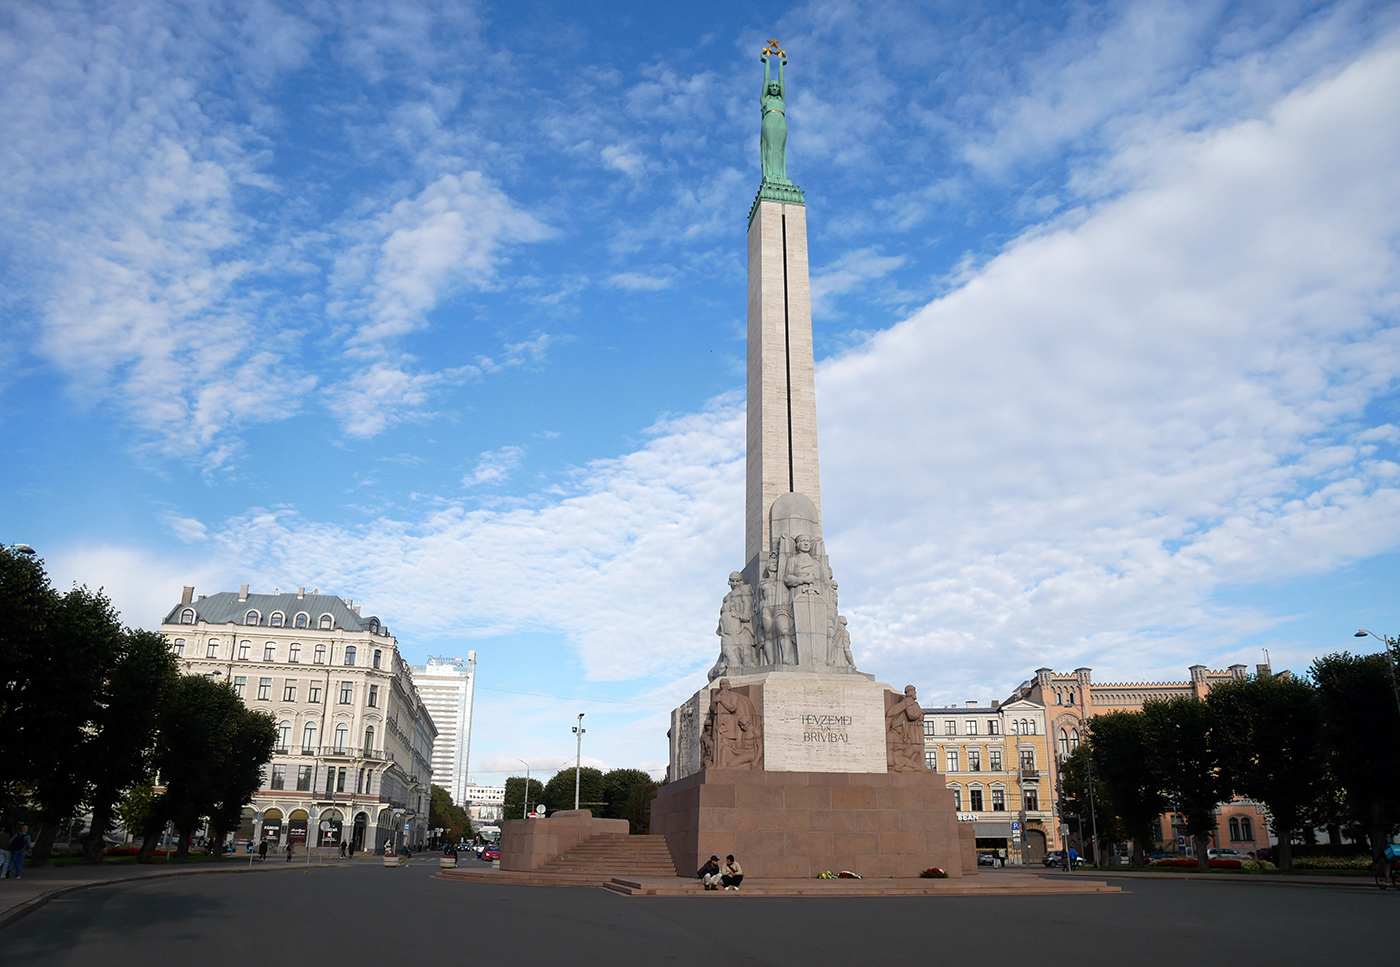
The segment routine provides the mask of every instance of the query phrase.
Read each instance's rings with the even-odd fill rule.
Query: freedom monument
[[[709,674],[710,683],[671,713],[668,777],[652,806],[652,832],[662,834],[679,871],[695,870],[711,855],[736,854],[751,877],[810,877],[826,870],[850,870],[865,876],[913,876],[933,865],[953,876],[976,873],[973,829],[957,820],[952,793],[924,763],[923,712],[912,684],[899,693],[856,668],[845,618],[839,613],[838,588],[823,542],[805,205],[803,191],[786,177],[786,55],[773,40],[762,50],[761,135],[762,182],[748,216],[747,480],[744,567],[730,574],[719,617],[720,654]]]

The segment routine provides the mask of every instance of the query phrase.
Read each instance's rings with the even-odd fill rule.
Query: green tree
[[[513,776],[506,778],[503,814],[503,819],[524,819],[526,777]],[[544,801],[544,786],[538,779],[530,778],[528,802],[531,806]],[[572,801],[570,798],[570,809]]]
[[[1226,682],[1213,688],[1206,701],[1217,721],[1217,740],[1221,769],[1234,791],[1267,805],[1278,841],[1277,862],[1283,872],[1291,870],[1291,843],[1307,811],[1321,797],[1324,763],[1320,743],[1322,724],[1321,707],[1316,687],[1302,678],[1266,676]]]
[[[612,769],[603,776],[603,800],[607,803],[601,815],[605,818],[625,818],[632,787],[637,784],[651,782],[651,776],[641,769]]]
[[[158,823],[156,809],[157,795],[154,788],[148,781],[138,783],[126,790],[116,809],[116,814],[122,827],[134,835],[144,836],[147,830]]]
[[[237,826],[239,812],[260,785],[260,769],[270,758],[275,739],[275,723],[266,713],[249,711],[227,683],[217,683],[200,676],[181,676],[177,680],[161,713],[154,763],[164,790],[156,803],[154,827],[148,827],[139,858],[147,861],[154,852],[156,836],[166,821],[172,823],[181,836],[176,856],[187,855],[189,838],[207,818],[216,827]]]
[[[1093,776],[1091,796],[1090,767],[1091,763],[1089,745],[1085,743],[1078,746],[1060,763],[1060,780],[1063,794],[1061,798],[1066,814],[1078,817],[1081,831],[1088,831],[1090,819],[1097,824],[1099,842],[1093,842],[1092,856],[1097,860],[1102,844],[1126,842],[1129,837],[1125,826],[1118,814],[1117,806],[1105,795],[1105,786],[1097,775]]]
[[[1162,791],[1174,805],[1183,822],[1184,829],[1193,839],[1199,869],[1209,871],[1208,847],[1217,825],[1215,808],[1232,797],[1230,778],[1221,768],[1216,721],[1211,708],[1203,701],[1186,695],[1164,700],[1148,700],[1143,708],[1147,731],[1151,739],[1152,766],[1160,778]]]
[[[99,742],[107,683],[122,650],[122,631],[117,614],[106,595],[77,586],[55,600],[46,633],[23,660],[21,701],[16,704],[14,748],[22,750],[36,816],[42,825],[33,845],[35,865],[46,862],[61,824],[77,813],[91,791],[87,752]]]
[[[1322,713],[1322,744],[1329,771],[1343,792],[1345,803],[1353,818],[1368,832],[1372,857],[1379,860],[1391,828],[1400,818],[1400,744],[1394,740],[1400,732],[1400,716],[1392,688],[1387,658],[1384,654],[1359,656],[1344,652],[1321,656],[1309,669],[1317,687]]]
[[[543,800],[550,812],[573,809],[575,798],[575,769],[567,768],[559,771],[544,785]],[[583,767],[579,775],[579,808],[593,810],[596,816],[605,805],[602,771],[595,768]]]
[[[73,753],[89,786],[88,806],[92,814],[91,826],[84,838],[84,857],[91,862],[99,861],[104,841],[103,834],[112,828],[116,807],[124,789],[149,775],[159,712],[178,676],[177,664],[164,639],[159,633],[126,629],[119,636],[119,651],[102,685],[91,732]]]
[[[1114,712],[1094,717],[1090,726],[1090,753],[1094,766],[1096,786],[1104,797],[1113,804],[1114,814],[1121,819],[1127,835],[1133,842],[1132,863],[1136,868],[1144,866],[1144,847],[1153,841],[1155,828],[1164,805],[1162,776],[1156,770],[1145,716],[1139,712]]]
[[[442,828],[447,831],[444,835],[447,842],[456,842],[469,836],[471,831],[470,819],[466,810],[452,801],[449,791],[435,784],[431,788],[431,794],[429,814],[429,827],[434,828]]]

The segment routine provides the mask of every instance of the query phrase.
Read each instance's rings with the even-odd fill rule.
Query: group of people
[[[697,873],[697,877],[701,879],[705,890],[731,890],[738,891],[744,875],[740,865],[732,854],[726,857],[725,863],[721,866],[717,855],[712,855],[707,862]]]
[[[33,841],[28,832],[28,825],[21,824],[16,832],[7,827],[0,829],[0,865],[4,878],[20,878],[24,865],[26,853]]]

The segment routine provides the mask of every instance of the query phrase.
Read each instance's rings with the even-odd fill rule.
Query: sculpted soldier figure
[[[832,653],[829,659],[829,664],[836,665],[843,665],[854,667],[855,663],[852,655],[846,617],[838,615],[837,620],[837,630],[832,643]]]
[[[886,711],[887,768],[892,772],[925,771],[922,726],[924,711],[918,702],[915,686],[909,684],[904,691],[904,697],[891,702]],[[895,698],[894,694],[886,692],[891,698]]]
[[[811,538],[806,535],[799,535],[795,541],[797,552],[789,558],[784,576],[784,584],[796,593],[820,593],[819,584],[824,577],[822,564],[811,553],[813,544]]]
[[[754,642],[753,625],[753,590],[743,582],[742,573],[735,571],[729,577],[730,591],[723,600],[716,634],[721,637],[721,661],[728,667],[737,667],[750,664]]]
[[[787,604],[778,578],[779,562],[779,553],[776,540],[764,571],[764,579],[761,585],[761,622],[763,633],[763,652],[760,656],[760,661],[765,664],[797,664],[797,659],[793,631],[791,611]]]

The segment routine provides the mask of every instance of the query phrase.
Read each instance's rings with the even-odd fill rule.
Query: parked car
[[[977,866],[996,866],[996,860],[993,854],[986,852],[977,852]]]
[[[1243,860],[1248,857],[1233,848],[1209,848],[1207,852],[1208,859],[1222,859]]]
[[[1063,867],[1065,861],[1063,851],[1059,850],[1047,851],[1043,861],[1044,866],[1049,867]],[[1081,856],[1076,858],[1075,867],[1076,869],[1082,866],[1085,859]]]
[[[499,860],[501,854],[499,845],[488,845],[481,854],[481,860],[489,862]]]
[[[1164,851],[1155,851],[1148,854],[1146,858],[1148,862],[1155,862],[1159,860],[1177,859],[1177,854]]]

